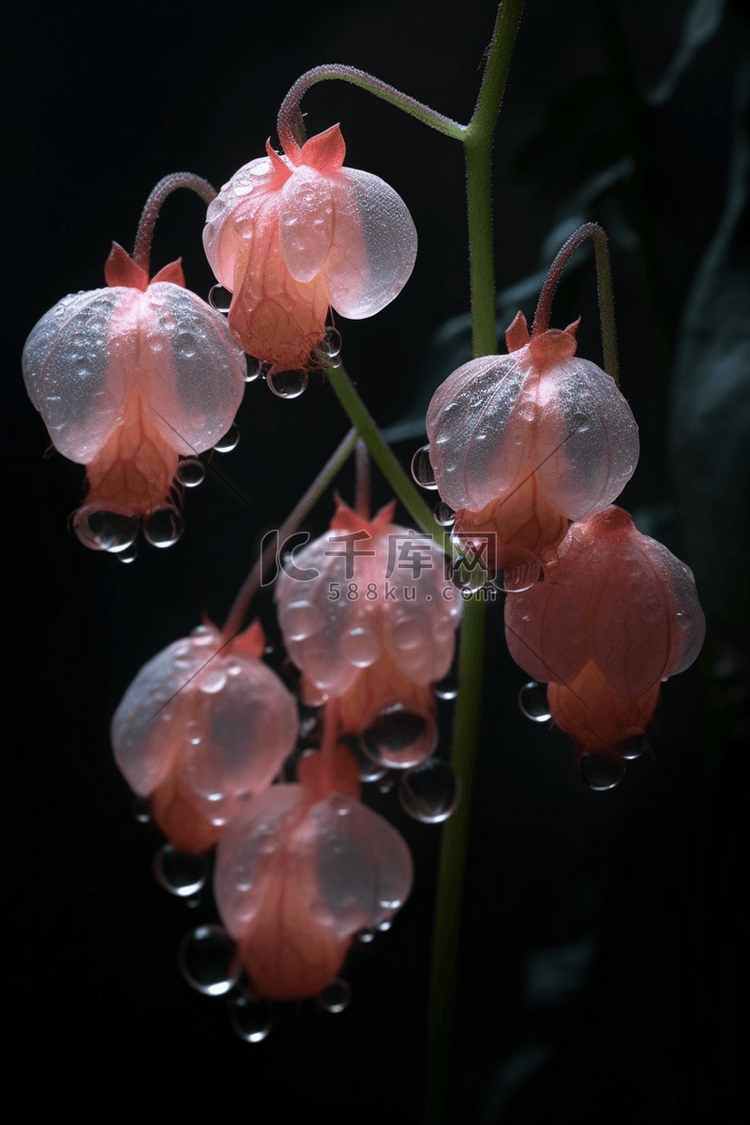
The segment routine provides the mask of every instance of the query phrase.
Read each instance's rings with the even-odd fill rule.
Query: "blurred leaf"
[[[697,50],[717,32],[721,24],[725,6],[725,0],[693,0],[686,14],[682,30],[682,36],[674,57],[662,79],[646,98],[653,105],[660,105],[671,97],[682,74],[690,64]]]
[[[750,89],[750,67],[741,72],[737,85],[736,114],[727,204],[716,233],[698,269],[681,328],[674,378],[670,441],[674,475],[680,494],[688,559],[695,573],[698,590],[714,634],[741,648],[746,644],[748,619],[747,561],[750,556],[750,405],[750,211],[748,207],[748,173],[750,169],[750,149],[743,119]]]

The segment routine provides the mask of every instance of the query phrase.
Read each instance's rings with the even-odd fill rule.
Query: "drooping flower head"
[[[319,995],[339,974],[356,931],[379,925],[394,915],[409,895],[413,878],[411,857],[405,841],[388,822],[360,802],[357,763],[345,746],[329,747],[300,759],[297,784],[279,784],[249,801],[227,829],[218,846],[214,885],[217,904],[227,930],[238,941],[238,951],[255,993],[274,1000],[297,1000]]]
[[[136,795],[148,799],[156,822],[176,849],[197,854],[211,847],[237,811],[242,797],[267,790],[294,747],[299,724],[295,700],[273,671],[260,660],[264,644],[263,631],[257,623],[225,645],[214,626],[201,626],[190,636],[170,645],[141,668],[116,710],[112,724],[112,742],[116,763]]]
[[[536,680],[548,683],[547,698],[554,723],[573,737],[578,753],[617,759],[624,745],[644,736],[657,704],[662,680],[686,669],[700,653],[705,633],[705,619],[698,600],[692,572],[663,545],[638,531],[627,513],[613,505],[584,522],[574,523],[546,572],[545,581],[505,601],[506,638],[512,658]]]
[[[526,553],[546,563],[567,533],[570,520],[585,520],[611,503],[624,487],[636,467],[639,449],[637,426],[628,405],[611,377],[593,363],[575,356],[577,322],[562,331],[551,329],[530,338],[523,314],[519,313],[506,333],[509,355],[480,357],[460,367],[435,391],[426,418],[430,460],[441,498],[456,512],[456,532],[495,532],[498,546],[521,559]]]
[[[345,145],[338,124],[308,141],[291,155],[280,156],[266,143],[267,155],[240,168],[208,208],[203,246],[218,281],[233,293],[228,324],[246,351],[278,372],[312,367],[312,353],[322,344],[329,305],[348,319],[364,319],[380,311],[399,293],[410,276],[416,256],[417,236],[410,214],[398,194],[378,177],[360,170],[344,168]]]
[[[24,376],[29,396],[43,417],[55,447],[69,459],[87,466],[88,495],[73,520],[77,535],[87,547],[121,552],[135,541],[142,518],[145,536],[157,545],[168,545],[178,537],[182,523],[172,495],[180,458],[208,450],[229,430],[242,398],[246,369],[244,356],[231,335],[222,316],[186,288],[180,262],[170,263],[152,279],[115,243],[104,270],[108,287],[65,297],[38,322],[28,338],[23,353]]]
[[[446,573],[443,551],[429,537],[392,523],[394,504],[385,507],[369,521],[339,501],[329,533],[294,554],[294,566],[281,571],[276,587],[279,621],[290,658],[303,672],[302,693],[314,705],[336,698],[341,731],[360,735],[365,752],[388,766],[406,768],[427,759],[436,747],[435,699],[431,684],[445,676],[452,663],[456,631],[461,615],[461,599]]]

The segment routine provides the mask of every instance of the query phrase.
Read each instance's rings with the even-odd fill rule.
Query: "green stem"
[[[467,853],[473,777],[483,689],[484,649],[486,606],[478,597],[467,600],[461,634],[459,664],[459,695],[455,713],[452,764],[461,784],[461,799],[455,814],[447,821],[443,831],[433,941],[425,1114],[427,1125],[437,1125],[450,1119],[450,1060],[458,981],[460,922]],[[503,0],[499,9],[482,84],[472,120],[465,134],[473,344],[474,356],[496,354],[494,256],[492,236],[491,189],[491,149],[513,47],[523,5],[522,0]]]
[[[306,133],[300,106],[301,98],[311,86],[326,80],[343,80],[364,89],[447,136],[463,141],[466,127],[447,117],[371,75],[354,67],[336,64],[329,64],[314,68],[300,77],[289,90],[280,108],[277,120],[277,129],[279,140],[285,153],[291,158],[296,156],[305,140]]]
[[[553,261],[539,296],[531,335],[538,335],[548,330],[553,297],[565,266],[576,249],[589,237],[594,243],[598,286],[598,295],[605,371],[618,383],[618,360],[614,304],[607,236],[598,224],[592,222],[580,226],[564,244]]]

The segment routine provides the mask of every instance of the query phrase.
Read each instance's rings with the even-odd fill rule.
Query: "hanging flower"
[[[533,560],[548,563],[566,535],[570,521],[586,519],[607,506],[619,494],[634,471],[639,452],[638,431],[630,409],[611,377],[591,362],[575,357],[577,322],[562,331],[551,329],[530,338],[524,316],[519,313],[506,333],[509,355],[480,357],[460,367],[438,388],[429,405],[426,422],[431,466],[441,497],[455,512],[455,531],[465,545],[473,533],[495,534],[498,553],[495,564],[513,571]]]
[[[405,768],[429,758],[437,744],[436,707],[432,684],[446,675],[452,663],[456,629],[461,617],[461,598],[446,573],[444,553],[429,537],[391,523],[395,503],[385,507],[370,521],[339,502],[328,534],[295,553],[293,567],[281,571],[276,588],[279,620],[289,657],[304,672],[301,690],[306,701],[314,705],[336,698],[341,731],[360,735],[364,751],[384,765]]]
[[[155,821],[176,849],[197,854],[211,847],[237,811],[239,801],[248,794],[259,794],[269,787],[294,747],[298,729],[296,702],[273,671],[260,661],[265,639],[257,623],[225,645],[214,626],[200,626],[190,637],[174,642],[141,668],[116,710],[112,724],[112,741],[116,763],[136,794],[149,800]]]
[[[409,212],[397,193],[374,174],[342,167],[346,147],[338,125],[310,139],[291,157],[276,154],[267,142],[267,155],[240,168],[208,208],[204,242],[207,257],[219,282],[233,294],[228,323],[245,350],[262,362],[273,365],[269,376],[296,369],[308,370],[313,364],[312,353],[322,345],[329,305],[346,318],[361,319],[374,315],[392,301],[412,274],[418,238]]]
[[[355,932],[379,925],[392,917],[408,897],[412,883],[412,860],[406,843],[389,823],[360,802],[356,762],[345,746],[324,745],[323,749],[300,759],[297,784],[280,784],[248,801],[222,837],[218,847],[214,885],[217,904],[226,929],[238,941],[238,951],[255,993],[272,1000],[297,1000],[318,995],[339,975]]]
[[[613,505],[587,521],[574,523],[546,572],[546,581],[505,601],[506,638],[512,658],[536,680],[548,683],[547,696],[553,721],[574,739],[577,755],[595,755],[617,762],[626,745],[643,739],[657,705],[662,681],[686,668],[698,657],[705,634],[705,622],[690,569],[658,542],[637,530],[627,512]]]
[[[55,447],[68,458],[87,466],[88,495],[73,520],[76,533],[87,547],[120,552],[134,543],[142,519],[145,538],[162,547],[178,538],[182,524],[173,492],[180,458],[208,450],[230,428],[242,397],[246,372],[245,358],[228,330],[223,317],[186,288],[180,262],[168,264],[152,279],[115,243],[104,268],[108,287],[65,297],[39,321],[28,338],[23,353],[24,376],[29,396],[43,417]]]

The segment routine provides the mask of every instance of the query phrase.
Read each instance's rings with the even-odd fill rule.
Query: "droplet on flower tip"
[[[327,329],[320,346],[320,351],[326,356],[330,358],[336,357],[340,354],[342,346],[342,339],[340,333],[332,326]]]
[[[246,371],[244,378],[245,383],[255,382],[262,375],[263,366],[258,359],[250,355],[246,355]]]
[[[378,714],[370,725],[361,735],[361,749],[378,764],[388,768],[407,769],[423,762],[431,756],[437,746],[437,728],[432,719],[410,711],[400,703],[385,708]]]
[[[271,391],[278,397],[285,399],[293,399],[299,397],[305,390],[308,384],[308,375],[304,369],[286,370],[279,371],[272,368],[266,376],[266,381]]]
[[[148,803],[141,798],[135,798],[132,804],[132,813],[135,819],[138,823],[145,824],[151,823],[152,819]]]
[[[134,562],[138,555],[138,549],[137,544],[133,543],[121,551],[115,554],[115,558],[121,563],[128,564]]]
[[[645,733],[642,732],[632,735],[618,748],[618,752],[621,758],[627,761],[635,760],[643,755],[649,748],[648,738]]]
[[[195,487],[201,483],[205,477],[205,467],[202,461],[197,458],[187,458],[179,462],[176,475],[179,481],[184,487]]]
[[[592,790],[597,792],[610,790],[617,786],[624,776],[626,768],[624,761],[613,759],[604,754],[585,753],[580,756],[578,764],[581,778],[585,785]]]
[[[418,485],[428,490],[438,490],[429,456],[430,446],[427,444],[418,449],[413,456],[411,464],[411,470],[413,478]]]
[[[322,1010],[332,1014],[338,1014],[347,1008],[351,999],[351,990],[349,984],[341,978],[337,978],[328,985],[315,999],[317,1004]]]
[[[434,691],[436,696],[440,699],[446,701],[451,701],[457,699],[459,688],[457,676],[453,673],[449,673],[440,681],[434,685]]]
[[[238,427],[233,423],[221,439],[216,442],[214,448],[217,452],[224,453],[228,453],[235,449],[240,439],[240,435]]]
[[[140,517],[106,510],[107,509],[97,507],[90,509],[81,509],[74,517],[74,526],[76,533],[83,544],[91,548],[118,553],[130,547],[137,537],[140,526]]]
[[[446,502],[440,501],[434,509],[433,513],[435,520],[440,526],[449,527],[453,525],[455,521],[455,512]]]
[[[209,924],[199,926],[185,935],[180,944],[178,955],[178,962],[182,976],[191,987],[204,995],[217,996],[226,994],[239,978],[241,966],[236,954],[235,944],[224,929],[220,925]]]
[[[179,851],[166,843],[157,852],[154,858],[153,871],[157,882],[169,893],[181,898],[189,898],[201,891],[206,882],[208,874],[208,863],[205,856],[199,856]]]
[[[525,717],[536,722],[547,722],[551,720],[551,713],[548,702],[546,684],[541,684],[535,681],[530,681],[521,688],[518,694],[518,705]]]
[[[273,1011],[271,1005],[264,1001],[240,995],[232,1000],[228,1006],[229,1010],[230,1021],[234,1030],[239,1037],[249,1043],[259,1043],[266,1039],[272,1030],[273,1022]]]
[[[144,517],[143,524],[143,535],[150,544],[156,547],[165,548],[172,546],[177,542],[184,532],[184,522],[181,515],[172,507],[167,505],[153,510]]]
[[[366,928],[359,931],[355,936],[355,940],[362,945],[369,945],[374,941],[376,934],[376,930],[372,928]]]
[[[399,802],[406,813],[414,819],[422,823],[433,824],[441,823],[450,817],[457,807],[460,794],[460,783],[452,768],[448,763],[435,759],[431,759],[405,772],[399,783],[398,792]]]
[[[209,292],[208,299],[209,304],[217,311],[225,315],[229,314],[232,297],[232,294],[226,288],[219,284],[215,284]]]

